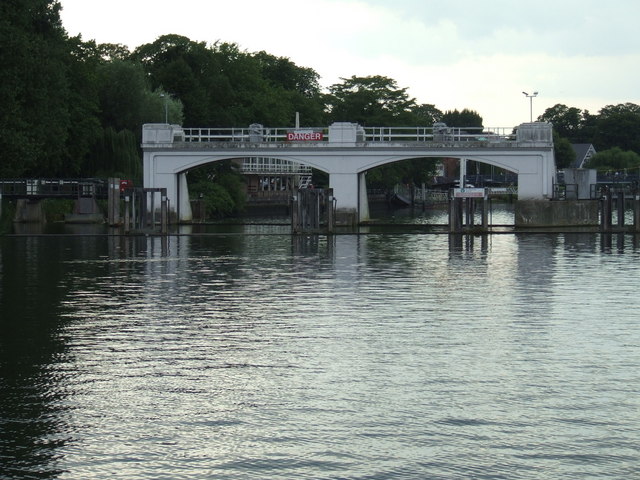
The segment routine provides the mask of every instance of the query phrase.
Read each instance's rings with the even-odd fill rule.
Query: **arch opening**
[[[329,183],[329,174],[305,164],[277,156],[260,156],[240,157],[234,156],[223,157],[219,156],[200,158],[186,165],[176,175],[185,177],[186,181],[180,184],[180,196],[186,199],[182,204],[184,209],[188,197],[194,220],[200,221],[225,215],[241,213],[249,204],[289,205],[293,193],[300,188],[326,187]]]

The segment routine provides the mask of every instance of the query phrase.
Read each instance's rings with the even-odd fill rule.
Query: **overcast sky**
[[[540,92],[533,100],[533,117],[540,115],[547,108],[559,103],[597,113],[603,106],[629,102],[640,104],[640,3],[636,0],[541,0],[530,2],[507,0],[221,0],[61,0],[63,25],[71,36],[81,34],[84,40],[94,39],[99,43],[122,43],[133,49],[139,45],[152,42],[163,34],[178,34],[211,44],[217,41],[237,43],[241,49],[250,52],[265,51],[273,55],[286,57],[299,66],[312,68],[320,75],[323,88],[339,82],[341,77],[380,75],[392,78],[420,103],[433,104],[442,111],[467,108],[478,111],[487,127],[511,127],[530,120],[530,101],[522,92]]]

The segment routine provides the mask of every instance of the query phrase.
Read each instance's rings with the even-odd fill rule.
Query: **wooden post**
[[[135,189],[131,189],[131,197],[129,201],[129,207],[126,209],[130,216],[129,220],[128,231],[131,227],[136,228],[137,217],[136,214],[136,193]]]
[[[150,191],[150,213],[151,217],[150,224],[150,228],[153,229],[155,228],[156,222],[155,199],[155,195],[156,196],[154,191]]]
[[[120,224],[120,178],[108,178],[108,192],[107,190],[108,198],[108,210],[107,214],[108,220],[108,225],[113,226]]]
[[[467,196],[464,200],[465,220],[465,224],[467,227],[471,227],[474,225],[475,207],[475,199]]]
[[[292,233],[296,234],[299,233],[299,191],[298,194],[292,196],[291,201],[291,215]]]
[[[130,230],[131,224],[130,226],[131,218],[130,212],[131,204],[129,195],[125,195],[125,204],[124,209],[125,207],[124,218],[124,230],[125,234],[128,234]]]
[[[148,205],[147,193],[143,189],[140,193],[139,198],[140,196],[140,207],[139,211],[140,229],[146,228],[148,221],[148,213],[147,209]]]
[[[617,223],[619,227],[623,227],[625,223],[624,221],[625,209],[625,197],[624,192],[620,189],[617,196],[617,213],[618,217],[617,219]]]
[[[326,193],[327,191],[325,203],[327,222],[327,233],[331,234],[334,233],[335,227],[335,221],[333,207],[333,189],[326,189]]]
[[[449,229],[450,233],[459,233],[462,229],[462,198],[451,197],[449,207]]]
[[[489,202],[487,192],[485,188],[485,194],[483,198],[482,205],[482,226],[483,230],[488,231],[489,228],[488,219]]]
[[[161,196],[161,234],[166,235],[168,231],[168,211],[167,200],[168,202],[167,196],[166,189],[162,189]]]
[[[604,231],[611,231],[612,209],[612,205],[611,192],[607,190],[604,194],[602,198],[601,213],[601,229]]]
[[[636,232],[640,232],[640,194],[636,193],[634,196],[634,231]]]

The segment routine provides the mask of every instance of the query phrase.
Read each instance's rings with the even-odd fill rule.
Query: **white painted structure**
[[[552,125],[547,123],[526,123],[519,126],[516,133],[500,133],[506,129],[476,131],[442,126],[401,128],[387,127],[364,128],[356,124],[340,122],[323,129],[302,129],[301,135],[291,135],[292,129],[267,129],[255,124],[248,129],[184,129],[178,125],[158,124],[143,125],[144,188],[166,188],[171,211],[176,212],[181,221],[192,220],[186,176],[189,170],[205,164],[221,160],[251,157],[277,158],[306,165],[327,172],[336,198],[338,211],[353,212],[360,221],[368,219],[365,173],[374,167],[407,159],[428,157],[459,158],[464,169],[465,160],[479,161],[518,173],[518,199],[551,199],[556,170],[553,150]],[[292,142],[286,138],[302,139]]]

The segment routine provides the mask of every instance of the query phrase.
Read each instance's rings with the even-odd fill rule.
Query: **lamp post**
[[[530,100],[530,122],[532,122],[532,99],[538,95],[538,92],[536,91],[532,93],[534,94],[529,95],[528,93],[523,91],[522,93]]]
[[[165,118],[165,124],[168,124],[168,95],[167,95],[163,93],[159,95],[161,96],[159,97],[164,98],[164,102]]]

